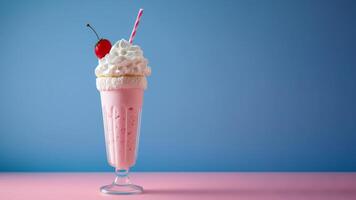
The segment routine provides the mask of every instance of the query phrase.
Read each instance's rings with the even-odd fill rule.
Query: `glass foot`
[[[143,188],[141,186],[130,184],[126,185],[122,185],[110,184],[112,185],[107,185],[100,188],[100,191],[106,194],[138,194],[143,192]]]
[[[130,194],[138,194],[143,192],[143,188],[141,186],[135,185],[131,183],[128,175],[129,173],[128,169],[126,170],[115,169],[116,177],[112,184],[101,187],[100,190],[102,193],[109,194],[119,194],[117,195],[123,194],[121,195]]]

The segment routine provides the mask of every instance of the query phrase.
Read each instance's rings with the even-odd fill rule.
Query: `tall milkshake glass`
[[[97,77],[96,82],[97,88],[100,92],[104,126],[106,149],[108,163],[115,168],[116,177],[112,184],[101,187],[101,192],[109,194],[127,194],[142,193],[143,187],[131,183],[128,175],[131,167],[135,164],[137,156],[140,132],[140,125],[144,91],[147,86],[146,76],[150,75],[150,69],[147,65],[147,60],[143,57],[143,53],[139,46],[131,44],[124,40],[119,40],[112,48],[109,54],[99,60],[99,64],[95,71]]]

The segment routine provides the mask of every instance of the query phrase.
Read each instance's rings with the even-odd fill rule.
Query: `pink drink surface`
[[[140,121],[143,97],[143,89],[137,88],[131,88],[129,89],[120,89],[100,92],[101,96],[102,107],[104,126],[106,146],[107,158],[110,165],[119,169],[127,169],[135,164],[140,130]]]

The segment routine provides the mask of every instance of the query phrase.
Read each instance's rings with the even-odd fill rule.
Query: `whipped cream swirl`
[[[127,40],[121,39],[113,45],[110,51],[106,56],[101,59],[99,59],[99,63],[95,70],[95,73],[97,77],[96,83],[98,90],[110,90],[122,88],[142,88],[146,89],[147,85],[146,75],[147,76],[151,75],[151,70],[148,64],[148,60],[143,56],[143,52],[139,46],[130,44]]]
[[[148,62],[144,57],[141,48],[137,45],[132,45],[127,40],[121,39],[113,45],[110,51],[106,56],[99,60],[99,63],[95,70],[96,77],[117,77],[127,75],[149,76],[151,73],[151,69],[147,66]]]

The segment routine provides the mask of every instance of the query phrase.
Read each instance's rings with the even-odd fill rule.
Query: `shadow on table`
[[[255,188],[237,189],[231,188],[223,189],[209,188],[203,189],[205,188],[193,189],[181,188],[179,189],[146,189],[144,193],[146,194],[163,195],[175,195],[195,196],[195,195],[199,196],[203,195],[212,196],[219,196],[223,195],[230,196],[248,196],[271,195],[319,195],[323,195],[350,196],[348,195],[356,196],[356,188],[350,188],[340,189],[336,188],[322,189],[318,188],[314,189],[312,188],[308,189],[308,188],[303,189],[281,188],[282,189],[276,188]]]

